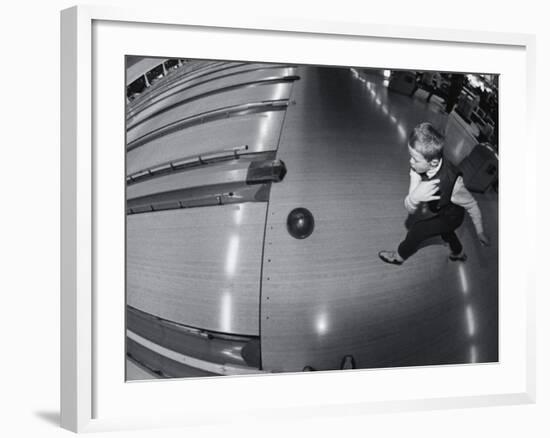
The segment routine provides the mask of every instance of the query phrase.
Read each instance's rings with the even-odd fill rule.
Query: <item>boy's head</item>
[[[409,137],[408,143],[410,158],[410,166],[418,173],[424,173],[438,166],[443,154],[444,138],[431,124],[426,122],[420,124],[414,128]]]

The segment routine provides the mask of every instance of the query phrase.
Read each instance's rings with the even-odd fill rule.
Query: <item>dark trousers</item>
[[[411,225],[405,239],[400,244],[398,248],[399,255],[404,259],[408,258],[417,251],[421,243],[428,238],[440,235],[444,241],[449,243],[451,250],[454,254],[461,254],[463,247],[455,232],[455,230],[462,224],[464,217],[464,210],[460,209],[452,214],[436,216],[431,218],[417,221]]]

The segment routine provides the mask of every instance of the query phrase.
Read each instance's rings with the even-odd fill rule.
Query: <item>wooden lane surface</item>
[[[192,188],[212,186],[228,184],[239,182],[245,183],[250,165],[250,160],[241,159],[208,165],[203,168],[192,169],[184,172],[177,172],[154,178],[135,184],[129,185],[126,190],[127,200],[167,192]]]
[[[219,78],[205,79],[195,86],[191,84],[185,83],[180,86],[170,90],[170,95],[160,100],[156,99],[159,103],[153,103],[137,114],[132,120],[128,121],[128,126],[131,127],[135,124],[153,115],[167,107],[177,105],[185,100],[201,98],[203,94],[213,93],[226,88],[243,86],[255,82],[276,79],[281,79],[295,74],[295,69],[291,68],[277,68],[269,69],[263,68],[259,70],[245,71],[239,74],[221,75]]]
[[[376,254],[383,249],[393,249],[405,235],[403,199],[408,188],[408,161],[406,143],[407,132],[418,122],[428,120],[443,124],[440,114],[424,102],[388,92],[377,80],[374,94],[347,71],[302,68],[297,72],[303,79],[296,83],[291,98],[297,104],[288,108],[278,155],[287,165],[288,173],[284,180],[272,187],[268,216],[262,285],[261,330],[263,367],[275,371],[298,371],[307,365],[320,369],[337,369],[343,356],[353,354],[360,368],[496,360],[497,282],[498,244],[486,251],[477,247],[468,220],[459,233],[470,258],[462,268],[447,259],[448,249],[438,240],[422,249],[401,267],[383,264]],[[296,240],[286,230],[287,215],[295,207],[307,207],[315,216],[315,231],[306,240]]]
[[[163,94],[168,89],[176,83],[179,83],[183,78],[190,79],[204,75],[213,74],[225,68],[231,68],[240,65],[240,63],[228,63],[220,61],[191,61],[184,64],[176,69],[169,72],[168,75],[157,82],[151,87],[151,93],[144,99],[137,100],[133,106],[132,104],[132,109],[136,109],[142,106],[146,106],[148,102]]]
[[[172,161],[216,151],[220,151],[246,145],[248,149],[240,152],[261,152],[276,149],[284,116],[284,111],[270,111],[262,113],[244,115],[213,121],[206,124],[193,126],[156,139],[128,152],[126,156],[126,173],[130,175],[139,171]]]
[[[200,65],[196,62],[184,64],[176,70],[172,70],[161,80],[156,82],[142,92],[138,97],[127,104],[127,117],[139,111],[143,108],[148,106],[151,102],[155,101],[157,97],[162,95],[176,83],[180,82],[182,77],[191,77],[203,74],[206,74],[200,72],[211,70],[213,66],[219,66],[216,68],[220,68],[228,67],[228,64],[219,62],[213,63],[209,63],[209,65]]]
[[[237,73],[248,70],[252,68],[262,68],[269,64],[257,63],[227,62],[220,61],[212,63],[209,65],[199,65],[200,61],[191,61],[174,71],[174,70],[160,82],[158,82],[150,89],[150,93],[146,96],[141,97],[130,103],[128,115],[139,113],[143,109],[181,88],[185,88],[196,83],[212,78],[218,77],[228,73]]]
[[[266,203],[246,203],[242,204],[165,211],[132,215],[127,217],[127,304],[145,312],[188,326],[221,332],[248,335],[258,335],[260,271]]]
[[[291,82],[272,85],[265,85],[229,91],[197,100],[174,108],[140,124],[133,129],[127,130],[127,144],[155,130],[175,122],[194,116],[223,108],[259,102],[282,99],[287,99],[292,86]]]

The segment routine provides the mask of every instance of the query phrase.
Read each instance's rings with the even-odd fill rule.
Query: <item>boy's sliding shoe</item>
[[[404,261],[399,258],[398,257],[396,251],[380,251],[378,254],[381,260],[385,262],[390,264],[401,265]]]
[[[459,254],[455,254],[451,253],[448,258],[452,261],[461,261],[463,262],[467,260],[467,256],[465,252],[463,251]]]

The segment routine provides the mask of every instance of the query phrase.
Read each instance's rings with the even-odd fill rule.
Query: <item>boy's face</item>
[[[428,161],[425,158],[422,154],[413,148],[409,144],[408,148],[410,157],[410,165],[417,173],[421,174],[426,172],[434,168],[439,164],[439,160],[435,159]]]

